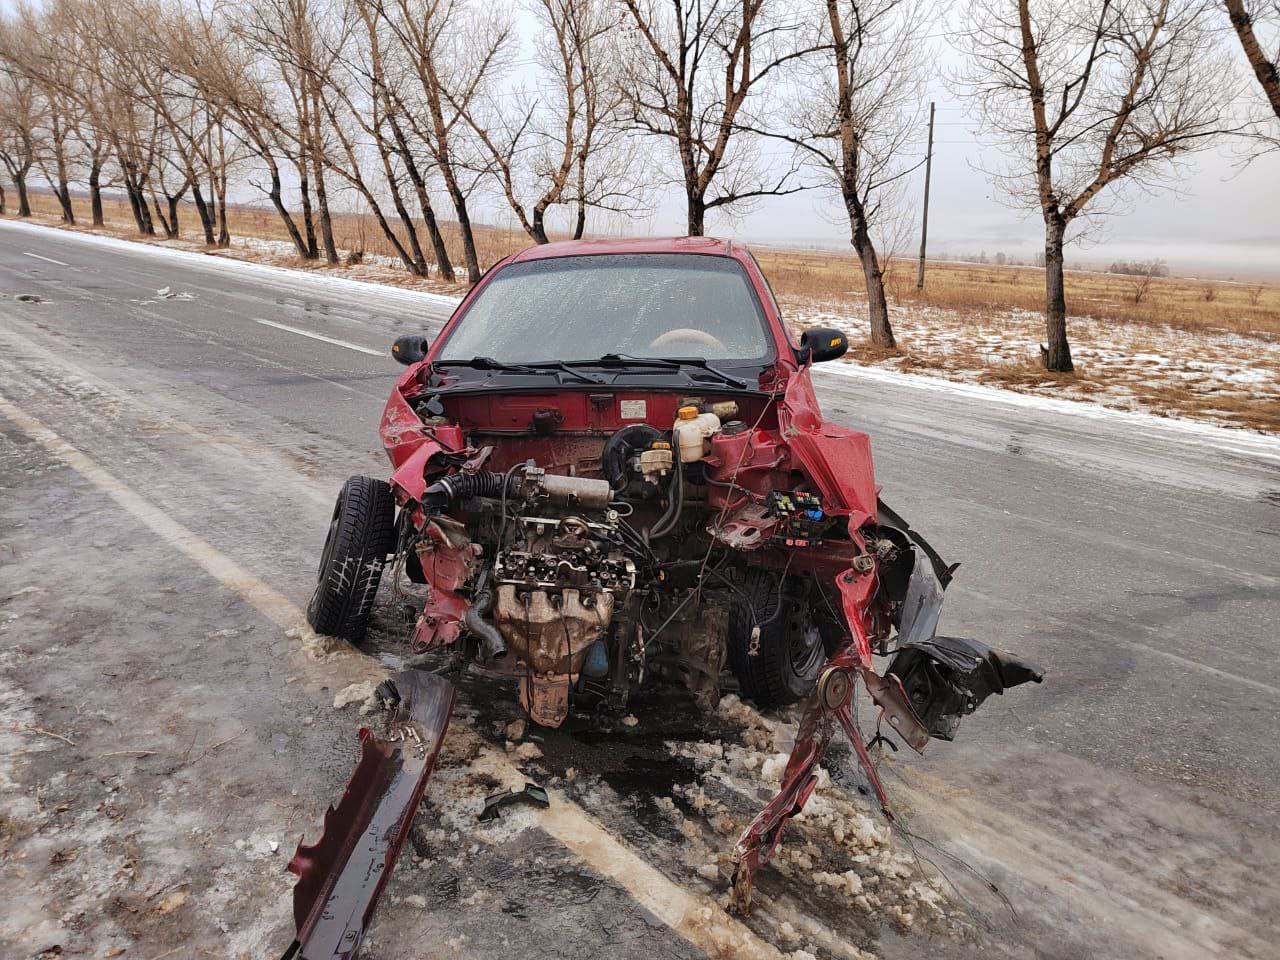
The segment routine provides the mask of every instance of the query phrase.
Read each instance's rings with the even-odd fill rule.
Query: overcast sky
[[[1176,189],[1153,196],[1127,197],[1118,215],[1099,221],[1086,240],[1068,247],[1068,261],[1110,262],[1115,259],[1165,259],[1175,271],[1280,275],[1280,150],[1243,166],[1237,144],[1198,154],[1182,166]],[[1011,207],[981,170],[1001,167],[1004,159],[1000,150],[979,141],[962,103],[949,93],[944,77],[962,61],[946,34],[946,15],[939,15],[939,30],[930,28],[934,74],[924,99],[938,104],[929,219],[929,252],[962,256],[987,251],[1030,260],[1043,246],[1043,226],[1038,214]],[[816,190],[762,201],[740,218],[709,214],[708,232],[754,242],[849,247],[848,230],[840,203]],[[684,227],[684,196],[677,188],[660,191],[648,222],[619,224],[612,229],[624,232],[680,233]],[[1266,103],[1226,22],[1224,38],[1241,69],[1241,96],[1249,105]],[[918,213],[922,201],[924,169],[913,177],[905,199]],[[525,17],[522,25],[528,57],[532,22]],[[918,250],[918,226],[908,246]],[[920,156],[924,153],[922,122]]]
[[[1180,271],[1204,266],[1224,271],[1239,263],[1242,269],[1280,273],[1280,151],[1243,167],[1228,147],[1196,155],[1186,166],[1177,191],[1130,198],[1123,213],[1103,221],[1090,242],[1076,245],[1068,258],[1094,260],[1163,258]],[[1001,153],[978,142],[961,106],[942,89],[933,91],[938,107],[929,220],[930,251],[963,255],[998,251],[1028,259],[1043,246],[1043,229],[1038,214],[1011,208],[981,169],[999,166]],[[712,231],[729,232],[749,240],[848,245],[848,227],[831,221],[841,210],[816,192],[770,199],[736,224],[713,220]],[[680,204],[668,202],[655,215],[655,225],[674,229],[680,224]],[[924,192],[922,169],[914,178],[909,197],[918,209]]]
[[[1280,275],[1280,150],[1243,167],[1229,146],[1194,156],[1186,163],[1176,191],[1132,198],[1121,214],[1104,220],[1089,242],[1068,249],[1068,262],[1163,258],[1177,272],[1211,271],[1221,275]],[[960,255],[1001,253],[1030,260],[1043,245],[1042,226],[1037,215],[1009,207],[981,170],[1001,166],[1001,152],[979,142],[962,106],[946,88],[942,73],[958,64],[958,57],[941,26],[933,35],[931,59],[939,74],[931,79],[925,99],[938,103],[929,221],[930,253]],[[708,232],[754,242],[848,247],[848,233],[840,206],[817,191],[763,200],[743,216],[731,219],[714,211],[709,215]],[[672,186],[655,192],[652,214],[646,220],[609,223],[595,220],[590,228],[602,232],[681,233],[684,229],[683,195]],[[1236,39],[1224,25],[1226,37],[1242,71],[1241,97],[1262,104],[1262,93],[1245,67]],[[512,222],[499,202],[485,203],[475,217],[490,222]],[[912,176],[906,198],[918,215],[923,189],[923,168]],[[518,13],[524,60],[531,57],[532,22],[527,13]],[[0,0],[0,10],[13,10],[14,0]],[[918,246],[918,225],[906,247]]]

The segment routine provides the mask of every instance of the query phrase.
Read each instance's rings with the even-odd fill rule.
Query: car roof
[[[641,237],[617,239],[595,239],[557,242],[532,246],[514,255],[511,262],[516,262],[561,257],[612,254],[688,254],[725,256],[743,260],[745,248],[741,246],[735,247],[733,241],[709,237]]]

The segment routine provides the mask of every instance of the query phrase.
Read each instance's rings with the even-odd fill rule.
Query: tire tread
[[[316,632],[343,638],[357,644],[365,638],[384,563],[395,548],[395,501],[389,485],[384,481],[362,476],[353,476],[343,485],[333,553],[328,567],[320,572],[315,594],[308,608],[308,620]]]

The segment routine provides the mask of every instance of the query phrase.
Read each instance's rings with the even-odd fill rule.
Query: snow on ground
[[[459,301],[459,296],[438,293],[424,287],[435,284],[415,280],[415,288],[407,288],[391,282],[394,276],[407,281],[407,274],[375,265],[363,268],[307,266],[290,254],[288,246],[272,241],[237,238],[228,250],[212,250],[190,241],[144,241],[120,238],[102,233],[3,219],[0,223],[0,229],[46,233],[54,228],[79,242],[115,249],[130,253],[140,253],[207,266],[212,257],[233,265],[233,269],[254,273],[279,283],[315,288],[325,286],[348,293],[361,293],[398,299],[408,304],[426,303],[453,308]]]
[[[902,931],[925,931],[934,936],[963,940],[976,934],[970,914],[951,894],[947,878],[918,859],[907,844],[894,837],[893,830],[850,785],[846,768],[855,761],[845,749],[833,747],[818,773],[818,785],[801,812],[789,824],[771,866],[786,891],[806,899],[812,912],[821,917],[841,916],[869,930],[882,920]],[[716,712],[726,728],[720,740],[672,742],[666,745],[673,755],[693,762],[699,774],[692,784],[675,786],[675,797],[655,796],[656,806],[675,822],[685,838],[684,859],[701,877],[712,880],[732,874],[731,846],[760,807],[761,788],[770,793],[778,788],[793,744],[797,725],[789,716],[762,715],[735,695],[724,696]],[[757,878],[773,889],[767,871]]]
[[[848,361],[884,370],[945,378],[962,383],[991,385],[1034,395],[1099,404],[1112,409],[1145,411],[1166,417],[1190,416],[1213,424],[1280,432],[1280,343],[1271,338],[1074,318],[1067,323],[1077,373],[1055,377],[1039,369],[1039,346],[1045,339],[1041,314],[1023,310],[964,312],[925,306],[892,306],[889,313],[900,352],[882,352],[870,344],[864,310],[856,301],[841,303],[795,299],[783,303],[793,327],[834,326],[849,334],[852,350]]]
[[[930,378],[940,388],[974,393],[973,386],[994,387],[1008,397],[1044,398],[1046,406],[1071,411],[1057,402],[1089,404],[1079,411],[1156,415],[1151,425],[1170,421],[1280,433],[1280,343],[1271,338],[1074,318],[1067,325],[1077,369],[1075,375],[1048,375],[1038,368],[1038,346],[1043,340],[1042,316],[1026,310],[972,312],[913,305],[889,307],[900,351],[888,355],[869,344],[864,301],[853,299],[835,301],[782,297],[783,314],[797,331],[810,326],[834,326],[849,333],[852,349],[843,371],[834,363],[826,370],[893,377],[903,384],[921,385],[914,373]],[[296,285],[328,285],[338,291],[386,294],[406,302],[453,308],[460,300],[461,285],[409,277],[393,259],[367,255],[360,264],[333,268],[303,264],[284,241],[237,237],[229,250],[211,251],[189,240],[146,242],[7,219],[0,224],[10,229],[38,231],[60,229],[83,242],[188,260],[217,257],[246,270]]]

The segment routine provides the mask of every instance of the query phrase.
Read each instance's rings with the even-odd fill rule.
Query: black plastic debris
[[[533,783],[527,783],[521,791],[509,790],[487,796],[484,807],[478,818],[480,822],[486,822],[500,818],[500,809],[505,806],[522,802],[528,802],[544,808],[549,807],[549,796],[545,789]]]

